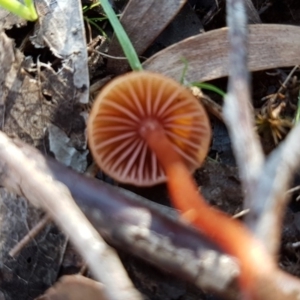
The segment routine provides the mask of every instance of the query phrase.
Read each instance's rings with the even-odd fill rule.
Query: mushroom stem
[[[191,223],[227,253],[237,258],[241,267],[240,283],[244,291],[251,294],[255,288],[255,282],[264,276],[268,276],[274,269],[275,265],[272,259],[263,246],[242,223],[215,209],[208,205],[203,197],[199,192],[195,183],[181,158],[174,149],[171,143],[165,134],[161,125],[152,123],[148,126],[143,126],[140,133],[146,141],[148,145],[156,155],[159,161],[162,165],[167,176],[167,183],[172,203],[181,213],[184,219]]]

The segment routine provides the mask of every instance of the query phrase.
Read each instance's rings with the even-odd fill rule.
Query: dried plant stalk
[[[247,192],[245,196],[244,208],[250,208],[252,204],[253,195],[257,184],[257,180],[261,171],[264,161],[264,155],[258,137],[253,130],[254,126],[253,110],[251,102],[249,83],[249,73],[247,69],[247,36],[248,32],[247,27],[247,21],[245,11],[243,5],[240,1],[229,1],[227,7],[228,14],[227,23],[229,27],[230,53],[229,63],[230,67],[229,72],[228,93],[225,99],[223,113],[231,138],[233,148],[241,176],[243,187]],[[231,17],[235,14],[239,15],[236,18]]]
[[[38,207],[42,207],[70,238],[73,243],[87,262],[94,276],[103,283],[105,296],[108,300],[129,299],[142,299],[141,295],[135,290],[114,250],[108,246],[89,222],[75,203],[68,189],[62,184],[43,172],[46,170],[45,160],[39,155],[37,150],[23,148],[22,150],[10,141],[4,133],[0,132],[0,140],[1,182],[5,187],[25,197],[33,204]],[[26,154],[31,155],[31,159],[27,157]]]
[[[294,128],[293,128],[285,140],[281,144],[268,158],[265,164],[254,196],[256,200],[253,205],[251,214],[256,217],[252,219],[251,227],[255,234],[262,240],[267,240],[268,242],[267,247],[270,253],[277,256],[280,245],[280,239],[283,219],[289,197],[289,196],[286,192],[293,177],[293,174],[299,169],[300,161],[300,149],[299,147],[300,123]]]
[[[247,24],[244,4],[244,0],[227,0],[227,9],[228,15],[227,22],[229,26],[230,55],[228,93],[225,101],[224,114],[230,133],[235,154],[240,170],[242,183],[247,192],[246,197],[247,203],[250,207],[254,207],[260,199],[265,204],[265,196],[269,201],[268,206],[272,208],[271,212],[264,210],[264,214],[261,218],[264,227],[270,228],[273,224],[278,230],[281,219],[282,212],[276,214],[276,210],[284,209],[285,200],[281,201],[277,198],[285,198],[284,194],[290,174],[292,168],[291,164],[298,160],[300,152],[295,145],[295,137],[299,135],[299,127],[296,127],[291,137],[286,141],[286,146],[294,146],[296,150],[287,151],[283,146],[276,151],[265,164],[264,161],[262,151],[257,138],[254,133],[253,115],[251,105],[251,100],[249,86],[249,75],[247,69]],[[300,281],[281,271],[276,266],[266,273],[260,271],[265,269],[263,265],[262,267],[252,279],[251,288],[247,293],[247,299],[287,299],[294,300],[299,298],[300,294]],[[279,189],[274,182],[278,184],[278,180],[283,178],[278,174],[278,165],[276,159],[284,157],[288,152],[293,158],[285,160],[281,159],[280,163],[283,165],[284,173],[288,178],[283,181],[283,185]],[[265,238],[264,242],[267,243],[268,237],[264,230],[261,236],[256,232],[258,236]],[[272,230],[267,230],[269,234],[276,231]],[[266,174],[271,175],[264,180]],[[274,240],[278,242],[278,235]]]

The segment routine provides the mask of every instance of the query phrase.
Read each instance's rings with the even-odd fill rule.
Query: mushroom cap
[[[140,127],[148,120],[155,120],[159,122],[167,137],[173,144],[174,150],[178,152],[191,172],[200,166],[207,154],[210,145],[211,131],[208,117],[203,107],[188,89],[178,83],[174,80],[159,74],[146,71],[136,71],[117,77],[105,86],[95,100],[88,121],[88,139],[90,149],[96,162],[102,170],[117,181],[138,186],[150,186],[166,181],[165,172],[154,154],[140,134]]]

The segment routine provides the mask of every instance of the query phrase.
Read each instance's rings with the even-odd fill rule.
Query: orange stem
[[[148,128],[143,135],[151,149],[155,152],[167,175],[167,182],[171,200],[175,208],[181,211],[183,217],[192,224],[223,249],[227,253],[239,259],[239,262],[241,270],[240,283],[245,292],[253,292],[255,281],[262,275],[268,276],[274,267],[274,263],[262,244],[251,233],[242,223],[215,209],[208,205],[203,197],[199,192],[193,179],[181,158],[174,149],[171,143],[165,135],[162,128],[155,126],[155,128]]]

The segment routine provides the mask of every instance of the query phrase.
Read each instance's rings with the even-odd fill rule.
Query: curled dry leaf
[[[131,0],[126,7],[120,20],[136,51],[139,55],[143,53],[164,28],[165,28],[176,15],[187,0],[162,1],[148,0]],[[114,73],[123,73],[130,67],[123,60],[108,60],[108,69]],[[116,56],[125,56],[115,35],[110,45],[109,55]]]
[[[143,65],[145,69],[163,74],[179,81],[181,77],[184,66],[182,58],[186,59],[188,63],[188,68],[186,74],[186,81],[207,81],[226,76],[228,76],[228,52],[229,47],[227,35],[229,30],[223,28],[204,33],[184,40],[159,52],[147,60]],[[300,33],[300,28],[296,26],[270,24],[266,25],[249,25],[249,51],[248,66],[250,71],[255,71],[279,67],[293,66],[300,63],[299,49],[300,45],[299,37]]]
[[[47,290],[45,294],[35,299],[38,300],[80,300],[84,299],[95,300],[106,300],[103,294],[102,284],[93,280],[80,275],[72,275],[70,276],[63,276],[54,286]]]

